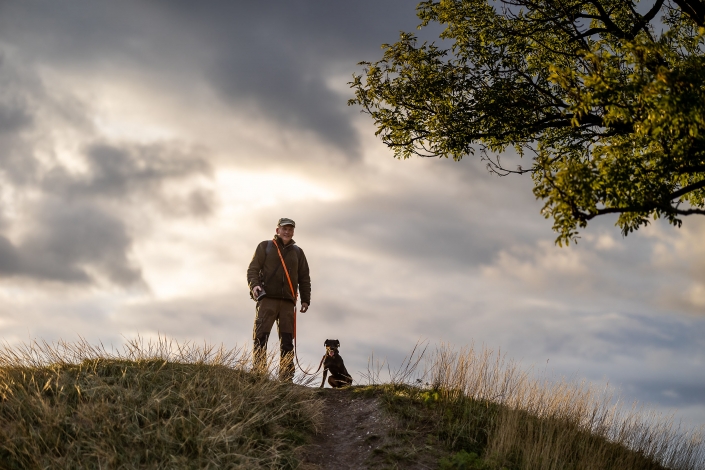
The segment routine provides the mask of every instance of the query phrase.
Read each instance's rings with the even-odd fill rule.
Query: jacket
[[[271,250],[267,253],[267,246],[270,240],[266,240],[258,244],[247,271],[247,279],[250,290],[258,285],[263,286],[267,297],[295,301],[292,297],[290,288],[279,257],[276,247],[272,246]],[[311,286],[309,267],[303,250],[292,240],[288,245],[284,245],[280,238],[275,235],[274,239],[278,245],[290,276],[294,289],[299,291],[302,303],[310,304]]]

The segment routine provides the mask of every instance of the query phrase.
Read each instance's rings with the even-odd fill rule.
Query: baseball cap
[[[280,218],[277,225],[278,226],[290,225],[294,227],[295,229],[295,223],[292,219],[286,218]]]

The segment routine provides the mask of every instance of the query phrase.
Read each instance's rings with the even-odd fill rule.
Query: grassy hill
[[[697,433],[680,430],[669,420],[611,406],[611,398],[581,384],[540,382],[490,351],[439,349],[434,355],[412,354],[390,381],[381,384],[376,373],[368,373],[370,385],[354,387],[344,393],[282,382],[248,372],[248,351],[217,349],[162,340],[149,344],[133,340],[119,354],[83,342],[50,344],[40,343],[0,349],[0,469],[77,468],[337,468],[327,457],[334,443],[321,433],[329,427],[351,432],[343,438],[345,451],[358,456],[354,410],[369,414],[371,407],[349,407],[343,423],[335,414],[340,404],[324,408],[326,399],[361,400],[380,407],[389,421],[376,432],[363,443],[369,454],[364,463],[371,468],[412,468],[421,461],[446,469],[621,469],[705,469],[702,439]],[[306,451],[315,444],[323,449],[316,457]]]
[[[244,356],[237,351],[224,351],[165,342],[145,346],[134,342],[119,356],[84,343],[51,345],[34,344],[18,350],[6,349],[0,356],[0,469],[76,468],[296,468],[294,452],[314,430],[320,419],[312,389],[278,382],[246,372]]]

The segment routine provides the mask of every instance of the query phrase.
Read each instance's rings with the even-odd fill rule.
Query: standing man
[[[293,350],[295,298],[292,294],[291,288],[282,264],[283,257],[294,290],[299,290],[301,298],[301,313],[306,312],[310,303],[311,284],[308,264],[303,250],[295,244],[293,238],[296,222],[287,218],[281,218],[278,222],[273,240],[265,240],[258,245],[247,271],[247,278],[252,298],[257,301],[254,329],[253,371],[266,371],[266,354],[267,344],[273,324],[277,321],[280,344],[280,380],[293,381],[295,371]],[[281,253],[282,259],[278,254],[277,247]]]

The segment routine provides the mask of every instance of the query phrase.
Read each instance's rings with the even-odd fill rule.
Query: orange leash
[[[279,256],[290,287],[291,292],[294,299],[294,318],[293,335],[294,349],[296,365],[299,367],[300,371],[307,375],[316,375],[320,370],[323,363],[323,358],[317,370],[313,373],[309,373],[301,367],[297,356],[296,339],[297,310],[296,304],[298,297],[291,281],[289,273],[282,255],[275,238],[273,242],[277,250]]]

